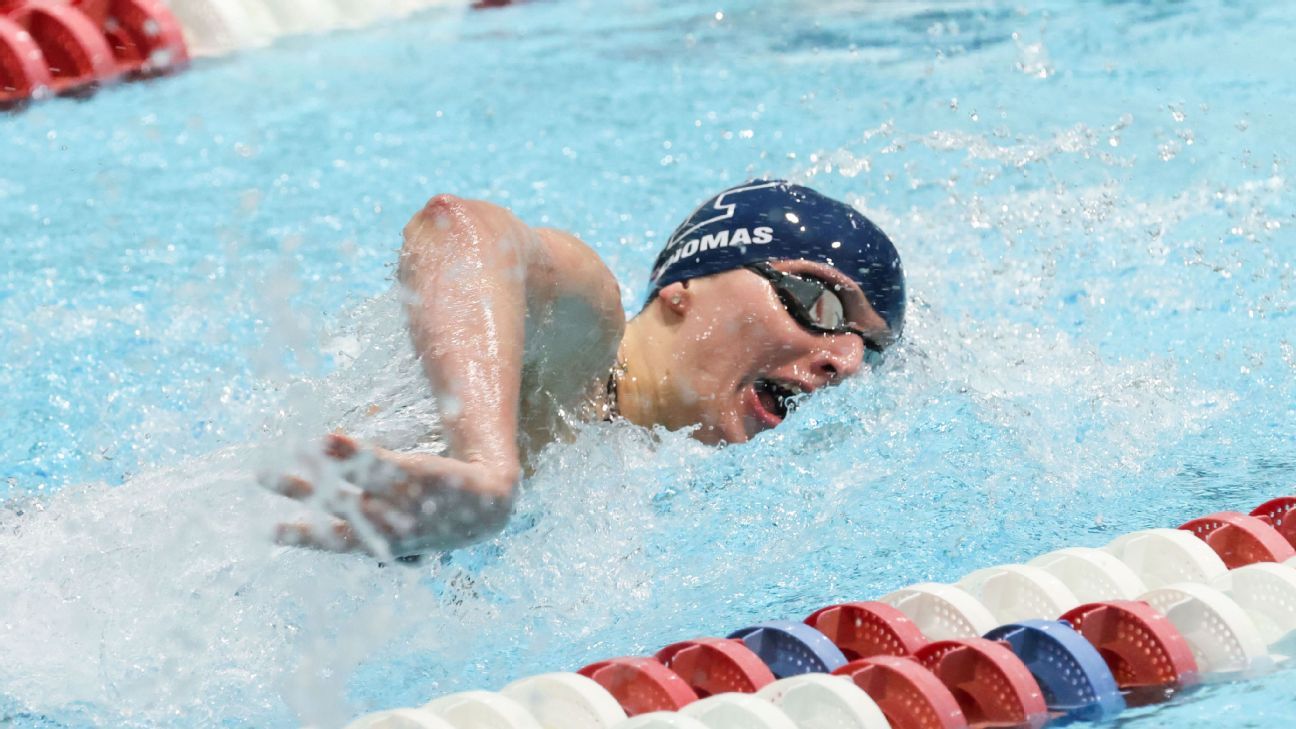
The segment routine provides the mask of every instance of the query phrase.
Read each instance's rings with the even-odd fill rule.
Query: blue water
[[[1072,545],[1098,546],[1119,534],[1296,492],[1296,214],[1290,182],[1296,5],[1266,2],[1050,3],[1047,10],[993,2],[555,0],[488,12],[435,9],[405,21],[197,63],[181,76],[108,88],[87,100],[52,100],[0,119],[0,710],[12,726],[339,726],[357,714],[662,646],[928,580],[954,581],[973,569]],[[507,535],[415,569],[379,568],[370,560],[274,548],[266,534],[297,507],[256,490],[253,468],[290,461],[305,440],[337,426],[379,438],[409,426],[392,406],[369,418],[350,408],[418,400],[418,371],[402,365],[403,325],[389,287],[402,224],[427,197],[441,190],[503,202],[529,222],[567,227],[593,245],[622,281],[626,308],[636,310],[653,255],[677,220],[715,190],[755,175],[786,175],[857,203],[898,241],[911,279],[907,342],[880,370],[813,398],[782,427],[738,448],[708,449],[680,435],[600,423],[542,454]],[[1290,669],[1126,713],[1120,722],[1139,727],[1275,726],[1296,716]]]

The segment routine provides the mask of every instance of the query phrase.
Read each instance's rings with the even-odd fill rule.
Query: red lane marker
[[[1222,511],[1189,521],[1178,528],[1192,533],[1206,542],[1220,557],[1228,568],[1232,569],[1257,562],[1281,562],[1296,555],[1296,548],[1271,526],[1258,518],[1231,511]]]
[[[106,17],[100,25],[118,62],[126,73],[145,76],[161,74],[187,65],[189,58],[181,27],[166,5],[159,0],[108,0]]]
[[[27,0],[10,12],[9,19],[28,31],[42,51],[52,78],[51,89],[57,93],[73,91],[95,83],[113,79],[120,73],[105,37],[90,18],[75,8],[52,0]]]
[[[877,656],[851,662],[832,673],[849,678],[875,701],[894,729],[963,729],[968,726],[967,720],[953,694],[935,675],[910,658],[891,656]]]
[[[641,657],[621,657],[597,662],[579,669],[578,673],[592,679],[611,693],[629,716],[656,711],[677,711],[698,698],[697,694],[675,673],[653,658]]]
[[[1275,528],[1292,546],[1296,548],[1296,496],[1287,496],[1273,499],[1262,504],[1252,511],[1249,515],[1259,518]]]
[[[1167,618],[1143,602],[1122,600],[1086,604],[1073,609],[1060,617],[1097,648],[1111,670],[1120,688],[1124,690],[1147,687],[1168,686],[1188,686],[1197,683],[1198,668],[1190,647],[1183,636]]]
[[[1040,687],[1022,660],[1003,644],[979,638],[931,642],[913,657],[937,677],[953,693],[968,722],[975,726],[1004,726],[1040,728],[1049,720],[1048,709]]]
[[[8,18],[0,16],[0,108],[15,104],[31,97],[41,88],[51,88],[52,78],[49,72],[47,63],[39,46],[24,28]]]
[[[726,692],[753,693],[775,680],[773,673],[760,658],[740,641],[718,638],[700,638],[673,644],[662,649],[656,655],[657,660],[676,673],[701,697]]]
[[[880,655],[911,656],[929,642],[911,619],[895,607],[879,602],[852,602],[821,608],[806,618],[804,622],[822,632],[851,660]]]

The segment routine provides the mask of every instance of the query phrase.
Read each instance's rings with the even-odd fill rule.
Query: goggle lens
[[[800,325],[813,332],[829,334],[852,333],[859,335],[863,340],[867,349],[874,352],[881,352],[882,347],[859,331],[847,325],[844,303],[835,292],[832,284],[813,278],[782,272],[765,263],[752,263],[746,267],[766,279],[773,286],[785,308]]]

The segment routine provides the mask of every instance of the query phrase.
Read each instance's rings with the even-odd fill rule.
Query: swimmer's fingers
[[[261,473],[257,475],[258,484],[272,492],[298,500],[305,500],[311,498],[315,492],[315,487],[309,482],[299,477],[287,475],[268,473]]]
[[[404,509],[383,498],[359,490],[347,489],[330,495],[326,498],[309,499],[306,503],[321,509],[333,516],[360,527],[367,527],[378,536],[387,539],[405,537],[416,525],[416,520]]]
[[[390,451],[372,446],[362,446],[349,437],[339,434],[329,434],[323,441],[323,451],[326,456],[336,462],[339,475],[346,481],[361,487],[366,491],[381,496],[387,496],[407,485],[411,480],[410,473],[401,467],[398,455]]]
[[[509,491],[483,477],[487,472],[482,466],[445,457],[422,453],[400,453],[369,445],[360,445],[347,436],[332,434],[324,438],[323,452],[336,463],[340,478],[370,494],[413,509],[431,495],[462,490],[479,493],[489,493],[493,491]],[[299,491],[299,484],[288,483],[283,486],[289,492]]]
[[[303,464],[317,476],[329,475],[328,480],[352,484],[377,495],[384,495],[409,481],[409,475],[385,457],[388,452],[361,446],[351,438],[338,434],[330,434],[319,445],[319,450],[307,454]],[[258,472],[256,479],[259,485],[272,492],[298,500],[310,500],[320,491],[314,483],[304,478],[275,470]],[[323,467],[325,463],[331,463],[331,472]],[[325,461],[315,460],[318,455],[324,456]]]
[[[342,520],[334,520],[331,525],[325,526],[303,522],[281,523],[276,527],[275,542],[280,545],[305,547],[324,551],[344,553],[363,550],[362,543],[351,526]]]
[[[326,527],[306,522],[280,524],[276,532],[276,541],[282,544],[305,546],[335,552],[363,551],[381,555],[397,544],[402,544],[418,525],[416,519],[408,513],[383,499],[359,492],[340,492],[325,499],[311,499],[306,502],[332,515],[331,524]]]
[[[261,485],[274,492],[303,502],[315,507],[339,519],[350,522],[362,520],[382,537],[403,536],[414,527],[414,518],[403,509],[388,500],[350,486],[327,493],[322,491],[306,480],[295,476],[282,475],[260,477]]]

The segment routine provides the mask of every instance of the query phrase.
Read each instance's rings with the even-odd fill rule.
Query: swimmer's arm
[[[617,282],[595,253],[571,235],[550,229],[531,230],[503,207],[444,195],[433,198],[406,226],[398,276],[407,290],[411,335],[429,381],[441,404],[450,456],[390,453],[335,434],[324,440],[324,454],[335,461],[344,478],[359,489],[318,489],[316,484],[291,474],[263,473],[262,483],[276,492],[315,504],[334,517],[325,528],[311,522],[281,523],[277,537],[280,542],[335,551],[365,550],[382,556],[415,554],[454,548],[489,537],[507,523],[520,473],[518,438],[521,378],[528,319],[539,337],[553,337],[555,342],[581,341],[580,357],[562,362],[561,373],[578,383],[605,379],[625,325]]]
[[[531,229],[509,211],[493,204],[442,195],[433,198],[407,225],[398,276],[413,297],[409,305],[411,335],[431,386],[442,403],[450,456],[485,467],[499,495],[510,495],[521,471],[518,444],[519,393],[528,315],[540,322],[546,310],[561,298],[577,299],[595,311],[599,325],[598,345],[610,365],[625,324],[616,280],[593,251],[574,236],[551,228]],[[572,373],[572,377],[597,377],[599,373]]]
[[[510,497],[521,472],[516,434],[525,321],[525,279],[536,235],[503,208],[440,194],[429,201],[406,225],[397,275],[411,297],[407,303],[412,339],[427,377],[440,404],[450,456],[483,468],[486,482],[480,485],[497,496]]]

